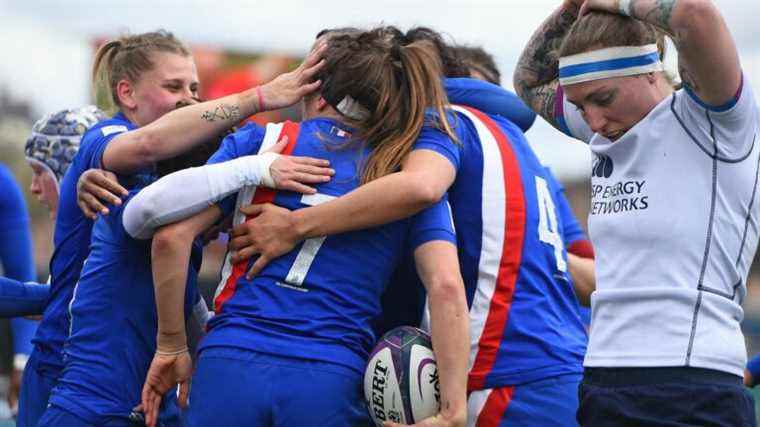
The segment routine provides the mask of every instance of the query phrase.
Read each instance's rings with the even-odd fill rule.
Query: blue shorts
[[[64,409],[53,404],[49,404],[47,408],[36,427],[96,427],[96,425],[89,422]],[[120,417],[115,417],[108,419],[101,420],[97,425],[97,427],[141,427],[145,426],[145,421],[141,414],[134,414],[127,419]],[[172,420],[173,424],[170,425],[182,426],[180,419]],[[168,425],[163,422],[160,417],[159,422],[156,424],[160,427]]]
[[[201,353],[192,383],[187,421],[187,426],[233,426],[237,425],[277,427],[284,426],[307,426],[311,425],[344,427],[369,425],[369,416],[363,399],[362,376],[356,372],[336,364],[276,356],[230,348],[210,348]]]
[[[581,380],[581,374],[567,374],[518,385],[476,391],[472,391],[468,397],[468,427],[526,426],[557,427],[577,427],[576,414],[578,406],[578,387]]]
[[[38,350],[34,349],[31,354],[28,360],[23,373],[18,408],[17,427],[36,427],[39,421],[46,409],[51,392],[57,381],[57,377],[45,373],[41,373],[38,367]]]
[[[51,403],[47,408],[39,422],[38,427],[95,427],[96,425],[90,423],[66,410]],[[114,418],[109,420],[103,420],[97,427],[134,427],[140,425],[128,421],[122,418]]]
[[[675,367],[671,368],[587,368],[579,391],[580,405],[578,412],[578,421],[585,427],[662,426],[715,426],[756,426],[754,400],[742,384],[742,378],[725,372],[698,368]]]

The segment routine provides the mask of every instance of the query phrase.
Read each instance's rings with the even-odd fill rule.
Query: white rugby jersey
[[[756,194],[760,161],[760,143],[757,139],[760,114],[746,78],[735,100],[719,108],[706,107],[689,90],[679,90],[656,106],[645,118],[615,142],[593,133],[584,121],[578,109],[564,99],[561,113],[571,136],[587,141],[594,155],[589,232],[595,249],[597,290],[592,294],[592,319],[589,343],[584,365],[590,367],[628,367],[689,366],[720,370],[742,376],[746,360],[746,348],[740,325],[744,313],[740,305],[746,294],[746,278],[757,247],[760,195]]]

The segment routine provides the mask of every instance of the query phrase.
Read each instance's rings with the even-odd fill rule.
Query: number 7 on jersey
[[[299,287],[303,285],[305,277],[319,250],[327,236],[320,237],[312,238],[305,240],[297,256],[286,277],[285,282],[290,285]],[[311,195],[304,195],[301,200],[302,203],[309,206],[313,206],[330,201],[336,197],[318,193]]]

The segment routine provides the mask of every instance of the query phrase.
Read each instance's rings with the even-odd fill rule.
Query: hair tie
[[[402,46],[401,45],[397,43],[393,43],[393,44],[391,48],[391,53],[394,58],[398,60],[401,60],[401,50]]]

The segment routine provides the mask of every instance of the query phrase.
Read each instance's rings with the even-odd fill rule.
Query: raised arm
[[[738,54],[735,44],[724,20],[717,8],[711,0],[588,0],[583,7],[583,13],[587,10],[599,10],[630,15],[633,18],[647,22],[660,28],[672,37],[679,53],[679,69],[682,78],[701,100],[712,106],[720,106],[734,99],[741,84],[741,72]]]
[[[185,107],[170,112],[146,126],[118,135],[108,145],[103,154],[102,163],[103,168],[119,173],[130,173],[151,164],[180,154],[197,145],[214,138],[246,117],[261,111],[279,109],[293,104],[319,87],[320,81],[312,82],[313,77],[322,66],[321,56],[327,44],[323,42],[315,48],[298,68],[291,72],[283,74],[267,84],[219,99]]]
[[[517,93],[529,107],[557,129],[564,132],[554,114],[557,95],[559,89],[558,74],[558,63],[559,59],[556,53],[566,34],[579,15],[581,0],[565,0],[561,6],[548,17],[534,33],[520,57],[514,75],[514,86]]]
[[[188,266],[193,242],[196,236],[213,224],[221,216],[221,210],[216,206],[211,206],[196,215],[163,228],[156,233],[152,243],[152,260],[153,278],[158,319],[158,328],[156,353],[150,367],[142,393],[142,402],[146,417],[146,424],[150,426],[155,425],[162,396],[176,384],[180,384],[178,400],[181,406],[186,406],[189,389],[189,379],[192,373],[192,362],[188,352],[185,326],[184,305]]]

